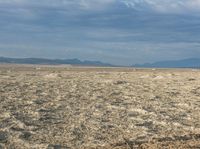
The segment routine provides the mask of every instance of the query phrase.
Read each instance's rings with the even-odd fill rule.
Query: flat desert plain
[[[145,69],[123,68],[106,68],[84,67],[60,66],[41,66],[19,65],[0,65],[0,149],[7,149],[80,149],[130,149],[139,148],[143,149],[194,148],[200,148],[200,70],[192,69]]]

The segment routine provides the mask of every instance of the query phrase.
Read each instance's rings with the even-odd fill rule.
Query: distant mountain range
[[[168,61],[161,61],[153,63],[137,64],[132,66],[134,67],[149,68],[200,68],[200,58],[191,58],[189,59],[178,60]]]
[[[37,64],[41,65],[39,64],[52,65],[59,65],[66,64],[75,65],[92,66],[115,66],[107,63],[105,63],[98,61],[82,61],[78,59],[53,59],[37,58],[12,58],[4,57],[0,57],[0,63],[17,64]]]
[[[78,59],[54,59],[36,58],[16,58],[0,57],[0,63],[15,64],[34,64],[43,65],[41,64],[48,65],[60,65],[67,64],[71,65],[90,66],[99,66],[112,67],[117,66],[108,63],[104,63],[100,61],[87,61],[89,60],[82,61]],[[200,58],[191,58],[189,59],[166,61],[159,61],[154,63],[136,64],[131,67],[148,68],[200,68]]]

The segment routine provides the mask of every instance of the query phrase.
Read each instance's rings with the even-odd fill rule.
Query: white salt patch
[[[141,76],[140,79],[143,79],[151,77],[148,75],[143,75],[145,76]]]
[[[164,77],[162,76],[157,76],[153,78],[156,80],[164,79]]]
[[[1,118],[10,118],[10,113],[6,112],[8,113],[2,113],[0,117]]]
[[[178,103],[177,105],[181,107],[184,107],[189,108],[190,106],[188,104],[184,103]]]
[[[160,121],[155,121],[154,123],[158,125],[167,126],[168,124],[166,122],[162,121],[158,122]]]
[[[113,80],[109,79],[105,80],[99,80],[99,82],[108,83],[113,83]]]
[[[107,108],[112,109],[125,110],[127,108],[118,106],[112,105],[108,105]]]
[[[56,78],[58,77],[58,74],[55,74],[53,73],[51,74],[46,75],[43,77],[48,78],[53,78],[51,79]]]
[[[179,126],[177,127],[183,126],[179,123],[176,122],[172,124],[175,126]]]
[[[2,76],[2,79],[6,79],[10,78],[10,76]]]
[[[131,109],[130,112],[137,112],[141,114],[146,114],[146,111],[142,109],[136,109],[138,108],[134,109]]]
[[[167,74],[168,79],[169,78],[172,78],[173,75],[171,74]]]

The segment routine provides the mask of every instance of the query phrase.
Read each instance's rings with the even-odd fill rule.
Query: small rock
[[[197,79],[193,78],[189,78],[188,81],[195,81]]]
[[[164,77],[162,76],[157,76],[153,78],[156,80],[164,79]]]
[[[24,129],[19,127],[13,127],[15,126],[11,127],[11,130],[16,131],[24,131]]]
[[[153,123],[152,121],[145,121],[144,123],[136,124],[136,126],[147,127],[149,128],[150,127],[154,124]]]
[[[55,145],[49,144],[51,145],[48,145],[47,149],[70,149],[70,147],[59,145]]]
[[[22,136],[21,134],[20,137],[22,139],[28,140],[31,136],[32,134],[29,132],[23,132]]]
[[[4,145],[0,144],[0,149],[5,149]]]
[[[46,103],[46,101],[41,99],[37,99],[39,100],[35,100],[34,102],[39,105]]]
[[[131,117],[136,117],[140,114],[138,112],[132,111],[128,113],[128,116]]]
[[[120,81],[115,82],[116,85],[126,84],[128,82],[124,81],[118,80]]]
[[[0,131],[0,143],[4,143],[7,142],[8,137],[8,133],[3,131]]]

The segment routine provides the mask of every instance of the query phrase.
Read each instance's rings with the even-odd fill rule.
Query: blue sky
[[[0,0],[0,56],[15,57],[32,57],[55,58],[78,58],[82,60],[98,60],[114,64],[127,65],[164,60],[172,60],[195,57],[200,58],[200,0]]]

